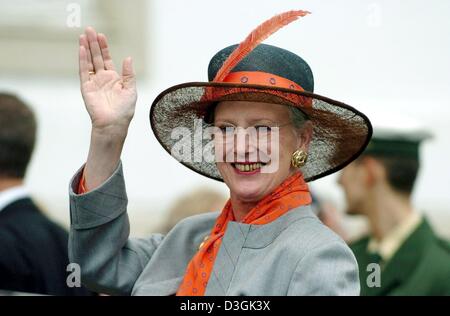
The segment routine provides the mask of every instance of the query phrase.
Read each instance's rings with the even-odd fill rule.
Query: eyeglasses
[[[278,133],[280,128],[287,126],[292,125],[292,122],[282,124],[278,124],[270,125],[262,124],[246,127],[248,128],[238,127],[233,125],[229,125],[215,126],[216,130],[216,136],[222,136],[223,141],[229,141],[233,140],[235,135],[244,135],[242,136],[248,135],[252,138],[259,139],[264,139],[270,137],[274,133]]]

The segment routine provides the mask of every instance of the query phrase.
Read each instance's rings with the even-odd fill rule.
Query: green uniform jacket
[[[434,233],[427,221],[424,218],[419,225],[400,247],[392,258],[385,264],[381,263],[380,283],[380,287],[368,287],[367,283],[367,279],[373,280],[370,275],[375,270],[371,269],[367,270],[367,266],[374,261],[367,251],[369,237],[363,238],[349,245],[353,251],[359,264],[359,269],[361,285],[361,295],[366,296],[401,295],[450,295],[450,247],[448,242],[439,239]]]

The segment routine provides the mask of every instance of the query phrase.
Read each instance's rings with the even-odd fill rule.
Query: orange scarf
[[[220,247],[221,241],[225,233],[228,221],[235,221],[230,200],[228,201],[217,219],[208,239],[201,245],[199,250],[191,260],[187,267],[184,278],[177,292],[177,296],[203,296],[205,292],[208,281],[213,268],[214,262]],[[306,205],[311,203],[311,197],[309,193],[308,187],[301,173],[297,172],[279,185],[274,191],[263,198],[243,219],[241,223],[248,224],[262,225],[272,222],[292,209],[302,205]]]

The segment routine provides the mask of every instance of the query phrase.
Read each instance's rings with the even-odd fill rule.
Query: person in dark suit
[[[65,230],[47,218],[34,203],[24,185],[24,179],[27,167],[33,152],[36,136],[36,122],[34,114],[26,104],[14,95],[4,93],[0,93],[0,290],[14,291],[41,294],[58,295],[84,295],[89,293],[85,288],[67,287],[66,280],[70,274],[66,269],[69,263],[68,256],[68,235]]]
[[[412,202],[412,194],[420,163],[419,145],[431,135],[418,125],[396,121],[396,126],[375,126],[373,138],[361,157],[342,170],[339,181],[345,192],[347,204],[347,213],[367,216],[371,234],[349,244],[357,259],[360,271],[361,295],[450,295],[450,249],[447,242],[437,237],[427,219],[416,210]]]

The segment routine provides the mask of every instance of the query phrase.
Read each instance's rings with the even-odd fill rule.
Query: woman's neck
[[[237,222],[241,222],[250,211],[252,209],[257,205],[257,202],[246,202],[238,199],[231,196],[231,203],[234,217]]]
[[[241,222],[245,217],[259,202],[259,200],[255,201],[244,201],[238,198],[232,193],[230,191],[230,198],[234,217],[236,222]],[[292,168],[291,169],[288,175],[282,183],[295,174],[299,172],[298,169]],[[277,187],[280,185],[279,183]]]

